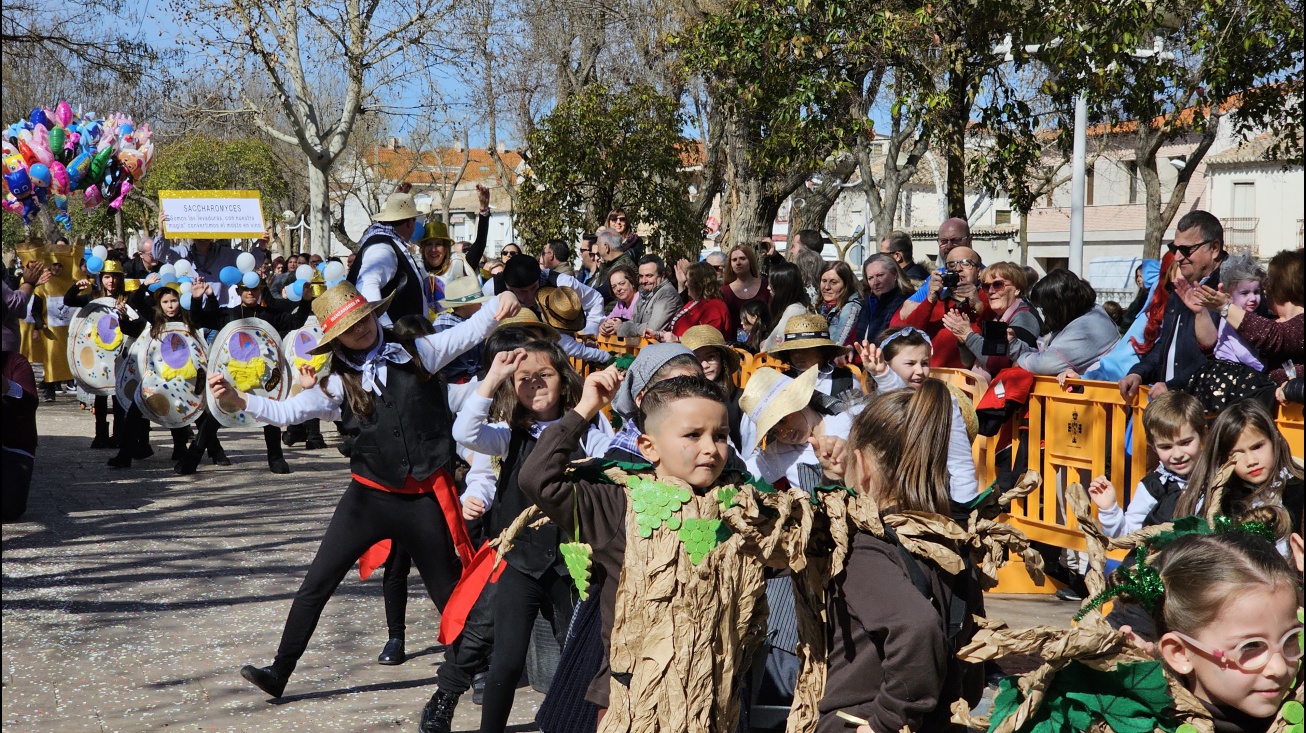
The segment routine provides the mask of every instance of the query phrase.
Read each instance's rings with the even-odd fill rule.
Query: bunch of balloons
[[[85,207],[94,208],[107,201],[111,210],[118,210],[133,187],[145,174],[155,152],[148,123],[137,127],[129,116],[116,112],[101,121],[89,112],[76,117],[67,101],[60,101],[53,110],[42,108],[33,109],[29,118],[9,125],[4,132],[2,161],[6,194],[3,201],[4,208],[21,215],[27,225],[38,211],[52,199],[59,213],[53,218],[67,230],[71,230],[68,207],[69,197],[79,198]]]

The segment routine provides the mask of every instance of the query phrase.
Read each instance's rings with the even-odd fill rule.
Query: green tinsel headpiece
[[[1276,541],[1274,530],[1263,522],[1239,522],[1227,516],[1219,515],[1210,522],[1199,516],[1185,517],[1175,521],[1171,530],[1159,534],[1147,540],[1133,551],[1135,562],[1134,568],[1123,567],[1113,573],[1113,586],[1095,597],[1075,615],[1074,620],[1079,621],[1086,615],[1119,595],[1127,594],[1135,599],[1151,614],[1164,599],[1165,589],[1159,573],[1147,560],[1148,554],[1162,549],[1180,538],[1191,535],[1201,535],[1241,533],[1258,536],[1272,543]]]

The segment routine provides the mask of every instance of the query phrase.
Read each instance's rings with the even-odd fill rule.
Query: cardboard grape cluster
[[[118,112],[100,120],[88,112],[76,117],[67,101],[60,101],[53,110],[36,107],[27,119],[12,123],[5,129],[2,154],[5,193],[3,207],[21,216],[29,226],[33,217],[52,200],[58,212],[53,219],[67,230],[71,230],[71,220],[68,213],[70,201],[92,209],[105,202],[111,210],[119,210],[127,195],[146,173],[155,152],[148,123],[136,126],[129,116]]]

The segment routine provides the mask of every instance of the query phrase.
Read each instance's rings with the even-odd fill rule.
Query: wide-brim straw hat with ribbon
[[[332,349],[331,342],[365,318],[376,312],[383,313],[387,310],[395,294],[393,293],[379,301],[368,301],[356,288],[352,282],[344,281],[326,290],[322,295],[313,301],[312,308],[323,334],[317,346],[309,352],[315,354],[330,353]]]
[[[396,222],[414,219],[419,215],[412,195],[405,193],[394,193],[387,198],[381,210],[372,219],[376,222]]]
[[[973,443],[978,434],[978,418],[972,398],[958,386],[951,383],[944,382],[955,398],[963,419],[969,441]]]
[[[761,439],[784,418],[809,406],[816,388],[819,366],[813,366],[795,379],[769,367],[760,368],[750,377],[744,390],[739,399],[741,409],[756,426],[751,445],[747,446],[745,455],[751,455]]]
[[[574,289],[567,287],[545,287],[538,291],[536,301],[543,322],[561,331],[574,332],[582,330],[586,324],[585,314],[580,296]]]
[[[454,243],[448,232],[448,228],[445,222],[438,220],[429,220],[425,222],[422,235],[419,241],[419,246],[423,246],[433,244],[442,244],[451,248]]]
[[[710,347],[714,348],[721,353],[728,373],[733,373],[739,369],[740,359],[738,352],[727,344],[721,332],[712,325],[702,324],[688,328],[680,337],[680,343],[696,353],[699,348]]]
[[[560,341],[560,335],[556,329],[540,320],[532,311],[523,308],[514,316],[501,320],[493,331],[497,331],[507,328],[523,328],[535,332],[541,339],[556,342]]]
[[[490,298],[484,294],[480,284],[475,277],[461,277],[453,280],[446,284],[444,292],[444,299],[439,301],[439,305],[442,310],[456,308],[462,306],[483,303]]]
[[[810,348],[818,348],[824,351],[827,359],[833,359],[843,355],[847,352],[846,348],[833,342],[829,336],[829,324],[825,318],[816,314],[805,314],[792,317],[786,322],[783,343],[769,349],[769,353],[774,355],[789,351],[794,351]]]

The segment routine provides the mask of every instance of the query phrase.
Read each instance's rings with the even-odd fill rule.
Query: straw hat
[[[312,310],[320,325],[323,335],[318,344],[310,353],[315,354],[329,353],[331,349],[331,341],[352,327],[364,318],[376,312],[384,313],[388,308],[395,293],[378,301],[368,301],[356,288],[352,282],[344,281],[328,289],[319,297],[313,301]]]
[[[443,310],[456,308],[462,306],[482,303],[489,299],[484,294],[482,288],[475,277],[462,277],[451,281],[445,286],[444,297],[439,303],[439,307]]]
[[[725,360],[727,373],[733,373],[739,369],[739,354],[725,342],[723,335],[718,329],[710,325],[703,324],[690,327],[680,337],[680,343],[695,352],[700,348],[707,347],[715,347],[722,355]]]
[[[448,233],[448,227],[443,221],[435,220],[429,220],[425,222],[421,237],[419,241],[419,246],[424,246],[428,244],[442,244],[451,248],[454,242]]]
[[[374,222],[397,222],[416,218],[418,214],[412,195],[405,193],[394,193],[387,198],[380,212],[373,217]]]
[[[951,383],[945,382],[945,384],[954,397],[962,415],[969,441],[973,443],[978,434],[978,418],[972,398],[957,386]]]
[[[787,415],[800,411],[809,405],[816,387],[819,368],[814,365],[797,378],[791,378],[770,367],[761,368],[751,376],[739,400],[740,407],[756,426],[751,445],[747,446],[746,455],[751,454],[756,448],[758,442]]]
[[[539,338],[557,343],[560,339],[560,334],[551,326],[543,322],[530,310],[522,308],[517,315],[504,319],[495,327],[494,331],[514,327],[523,328],[535,332]]]
[[[586,320],[580,297],[573,288],[566,287],[547,287],[539,289],[536,300],[542,320],[560,331],[577,332],[585,327]]]
[[[822,348],[827,354],[828,358],[833,359],[846,353],[846,349],[830,340],[828,321],[818,314],[805,314],[792,317],[786,322],[783,344],[769,349],[769,353],[776,354],[810,348]]]

